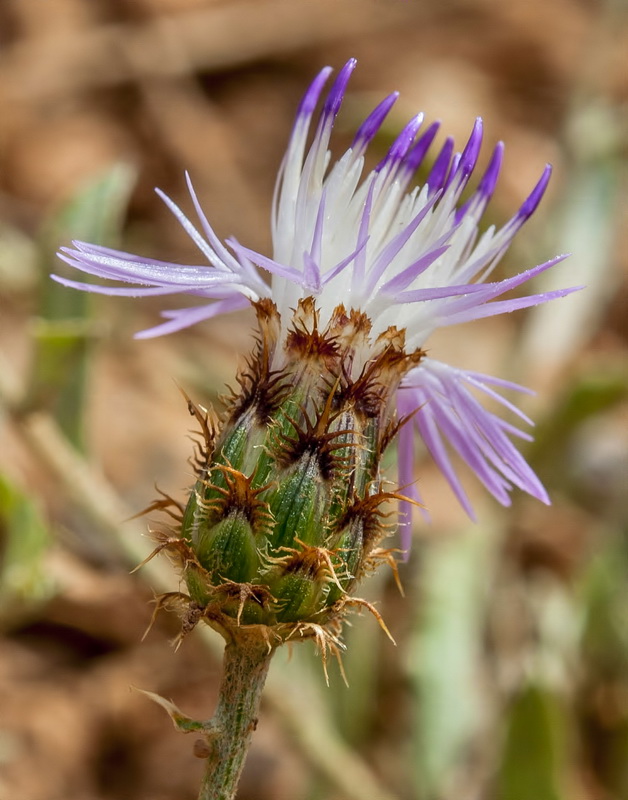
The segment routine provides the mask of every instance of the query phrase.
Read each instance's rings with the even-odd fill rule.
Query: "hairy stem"
[[[262,692],[266,679],[273,651],[265,640],[251,637],[238,636],[227,643],[224,654],[223,675],[218,704],[214,716],[207,726],[207,736],[209,749],[205,773],[198,800],[233,800],[248,750],[252,734],[256,727]]]

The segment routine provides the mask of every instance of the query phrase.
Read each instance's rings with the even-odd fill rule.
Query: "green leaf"
[[[580,599],[583,617],[582,652],[584,661],[595,674],[601,677],[617,679],[627,682],[628,665],[628,542],[620,529],[610,529],[604,532],[603,545],[589,562],[581,580]]]
[[[530,684],[522,689],[510,708],[507,732],[502,761],[498,774],[496,797],[512,800],[567,800],[562,788],[562,774],[565,761],[565,726],[564,714],[558,697],[548,689],[536,684]]]
[[[55,272],[76,278],[76,272],[53,256],[60,245],[69,245],[73,238],[107,246],[118,246],[130,196],[135,182],[135,170],[126,164],[117,164],[86,182],[52,217],[44,226],[41,242],[44,272]],[[88,315],[90,295],[68,289],[52,281],[45,280],[40,314],[48,319],[81,318]],[[81,280],[89,281],[89,276],[81,276]]]
[[[386,681],[386,675],[382,673],[383,654],[387,653],[390,658],[396,658],[399,654],[388,639],[383,637],[381,627],[365,615],[359,624],[347,625],[343,633],[346,649],[342,655],[342,662],[348,686],[341,680],[331,681],[329,690],[323,696],[327,699],[330,716],[334,717],[336,726],[346,741],[355,747],[367,746],[379,723],[378,718],[382,703],[381,690],[378,686],[378,681]],[[389,576],[387,568],[370,575],[368,581],[360,586],[360,595],[375,603],[376,607],[383,594],[385,581]],[[319,679],[322,687],[322,675]]]
[[[484,714],[479,682],[480,649],[490,581],[498,536],[486,529],[473,529],[426,547],[422,567],[425,577],[422,589],[422,610],[408,651],[410,676],[414,684],[417,700],[415,716],[417,733],[415,748],[416,783],[422,798],[442,797],[461,764],[464,753],[475,738]]]
[[[117,165],[84,186],[46,225],[41,241],[43,281],[40,308],[40,319],[34,328],[35,352],[27,402],[30,408],[45,407],[52,412],[71,442],[79,448],[83,443],[83,419],[87,365],[91,349],[90,345],[97,334],[97,328],[90,316],[91,296],[86,293],[69,289],[49,279],[48,273],[70,274],[61,261],[52,258],[60,244],[68,244],[74,238],[105,245],[116,245],[119,239],[130,193],[134,182],[134,171],[126,165]]]
[[[172,702],[155,693],[135,687],[135,690],[144,695],[158,705],[165,709],[171,719],[176,730],[183,733],[208,731],[210,725],[206,723],[192,719],[179,710],[177,706]]]
[[[530,461],[542,479],[555,486],[558,476],[564,474],[565,452],[574,431],[587,420],[615,407],[628,397],[628,380],[626,376],[625,365],[621,364],[615,368],[586,374],[578,378],[568,387],[554,407],[550,416],[541,422],[536,429],[535,440],[528,451]]]
[[[52,581],[45,575],[44,557],[51,543],[51,537],[47,526],[40,514],[35,503],[27,493],[21,491],[0,474],[0,622],[9,623],[27,613],[31,607],[47,599],[53,591]]]

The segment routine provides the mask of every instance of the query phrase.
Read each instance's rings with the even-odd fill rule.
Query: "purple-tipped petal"
[[[410,174],[415,172],[422,163],[424,158],[432,143],[440,127],[440,122],[433,122],[418,139],[406,157],[404,167]]]
[[[498,142],[493,151],[491,158],[484,174],[477,188],[477,194],[488,199],[491,198],[495,189],[503,161],[504,150],[504,146],[503,142]]]
[[[515,218],[519,224],[523,224],[526,220],[530,218],[538,206],[545,192],[551,176],[552,168],[548,163],[545,168],[536,186],[522,205],[517,213]]]
[[[475,122],[467,144],[461,154],[460,160],[457,171],[463,179],[467,177],[473,172],[479,156],[483,135],[483,126],[482,119],[478,117]]]
[[[399,92],[394,92],[383,100],[364,121],[357,131],[351,147],[359,152],[363,152],[378,132],[384,120],[399,96]]]
[[[502,142],[498,142],[493,151],[491,158],[483,176],[476,190],[472,195],[456,212],[456,222],[458,222],[472,209],[477,212],[478,208],[481,214],[491,198],[495,189],[503,160],[504,146]]]
[[[356,58],[351,58],[345,64],[338,74],[325,102],[321,117],[322,122],[335,118],[341,106],[349,79],[357,64]]]
[[[418,114],[409,121],[390,147],[389,151],[375,169],[376,172],[388,169],[393,169],[397,164],[403,160],[414,142],[416,135],[422,124],[424,116],[423,114]]]
[[[321,70],[312,82],[305,93],[299,105],[297,112],[297,119],[300,117],[310,117],[314,112],[323,88],[333,70],[331,67],[327,66]]]
[[[461,160],[461,153],[455,153],[452,158],[450,166],[446,178],[443,183],[442,188],[443,195],[454,182],[454,179],[458,179],[459,174],[458,171],[458,167]],[[463,185],[464,181],[462,180],[458,180],[458,190]]]
[[[454,145],[454,141],[452,137],[448,137],[445,142],[441,150],[435,160],[426,182],[432,193],[441,189],[447,175],[452,157]]]

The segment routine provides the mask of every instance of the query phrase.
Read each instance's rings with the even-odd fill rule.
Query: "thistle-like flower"
[[[127,286],[94,285],[54,276],[60,283],[82,290],[120,296],[148,296],[184,293],[209,300],[207,304],[163,313],[167,321],[138,336],[159,336],[252,304],[259,320],[256,346],[241,372],[222,419],[188,401],[203,433],[196,454],[196,482],[185,505],[165,496],[150,507],[168,511],[176,524],[158,534],[157,552],[165,551],[178,566],[188,590],[160,597],[159,604],[180,611],[184,633],[202,620],[221,632],[227,641],[224,678],[217,713],[209,723],[177,722],[182,729],[203,731],[210,746],[201,798],[232,798],[250,736],[270,655],[276,646],[293,637],[315,638],[324,653],[341,647],[338,622],[352,606],[372,607],[352,596],[357,581],[384,560],[394,565],[393,552],[381,545],[388,531],[386,503],[400,501],[406,520],[410,502],[420,500],[414,481],[416,430],[468,514],[474,514],[449,456],[453,449],[501,504],[508,504],[515,486],[547,503],[546,492],[511,440],[529,435],[482,406],[479,398],[494,400],[530,424],[500,390],[527,391],[512,382],[458,368],[428,357],[424,348],[433,330],[523,308],[569,294],[574,288],[502,300],[503,296],[562,260],[561,256],[507,279],[490,281],[491,274],[517,232],[538,206],[551,174],[549,166],[515,215],[504,226],[479,232],[480,219],[493,193],[501,166],[504,146],[497,144],[476,186],[461,199],[473,175],[481,146],[482,126],[478,119],[462,152],[455,154],[448,138],[434,159],[424,186],[412,186],[413,175],[425,161],[439,125],[424,126],[421,114],[410,119],[377,167],[365,173],[365,153],[398,96],[387,96],[361,124],[349,149],[332,164],[328,143],[355,61],[344,65],[315,116],[330,69],[320,71],[301,102],[277,183],[272,212],[273,257],[252,251],[231,238],[224,244],[208,223],[188,177],[188,187],[200,229],[166,195],[160,195],[209,264],[187,266],[144,258],[81,242],[61,250],[60,258],[83,272]],[[380,472],[381,456],[395,437],[398,441],[398,491],[387,491]],[[408,549],[409,525],[402,526],[402,549]]]
[[[301,102],[277,182],[272,212],[273,258],[251,250],[232,239],[223,244],[206,219],[188,176],[188,187],[200,229],[164,193],[158,192],[209,264],[187,266],[148,259],[81,242],[61,250],[60,258],[86,273],[133,286],[103,286],[54,277],[66,286],[110,295],[145,296],[185,293],[208,299],[208,304],[162,313],[168,321],[137,335],[145,337],[170,333],[208,318],[253,305],[260,325],[256,350],[247,362],[222,423],[190,404],[203,429],[197,483],[181,516],[178,536],[167,538],[160,545],[179,558],[195,608],[208,609],[218,587],[224,598],[221,608],[239,621],[272,625],[327,621],[343,605],[356,580],[390,552],[379,546],[385,531],[382,507],[385,500],[420,500],[414,481],[415,429],[469,515],[474,513],[449,457],[456,451],[499,502],[506,505],[515,486],[547,503],[546,491],[510,439],[530,436],[482,406],[478,397],[490,398],[531,423],[499,390],[527,391],[515,383],[448,365],[427,356],[424,347],[433,330],[531,306],[571,293],[571,288],[507,299],[501,297],[561,261],[562,255],[513,277],[491,282],[491,274],[517,232],[536,209],[550,178],[549,166],[519,210],[504,226],[479,232],[480,219],[494,191],[502,162],[503,144],[496,145],[485,170],[464,203],[460,199],[472,177],[480,150],[483,126],[478,118],[463,151],[457,154],[449,137],[436,156],[424,185],[412,187],[412,177],[425,160],[439,124],[424,126],[422,114],[410,119],[379,164],[365,175],[364,155],[398,96],[387,96],[361,124],[349,149],[333,164],[327,147],[355,60],[351,60],[340,70],[316,118],[315,111],[332,69],[321,70]],[[379,469],[382,453],[395,436],[398,440],[400,493],[384,491]],[[402,527],[403,548],[408,549],[409,526]]]

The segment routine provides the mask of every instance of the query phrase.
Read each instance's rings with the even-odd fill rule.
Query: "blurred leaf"
[[[60,245],[69,245],[72,240],[76,239],[113,247],[118,246],[127,209],[129,198],[135,182],[135,170],[126,164],[117,164],[102,174],[95,177],[82,186],[73,197],[58,210],[44,226],[42,238],[42,248],[45,274],[53,271],[76,278],[76,270],[67,268],[54,254]],[[86,315],[91,295],[82,292],[71,291],[52,281],[45,280],[40,312],[46,319],[58,319],[79,318]],[[91,277],[82,275],[81,280],[89,282]]]
[[[341,680],[332,678],[328,692],[323,695],[327,701],[336,726],[346,740],[355,748],[364,744],[366,739],[372,734],[377,715],[379,702],[377,686],[380,669],[380,660],[378,656],[381,647],[391,647],[391,641],[382,635],[382,630],[375,620],[366,613],[352,625],[346,625],[343,638],[346,645],[346,651],[342,653],[342,661],[347,680],[348,686]],[[383,569],[369,577],[368,583],[361,587],[361,595],[377,604],[377,600],[381,598],[384,583],[388,576],[387,570]]]
[[[171,719],[176,730],[185,733],[208,730],[208,724],[191,718],[185,714],[171,701],[155,693],[135,687],[134,689],[144,695],[158,705],[159,705],[167,712]]]
[[[580,598],[584,617],[584,629],[582,639],[582,646],[585,663],[595,673],[606,677],[622,675],[628,684],[628,606],[628,537],[617,532],[607,531],[605,544],[590,562],[583,578]]]
[[[316,768],[318,777],[310,788],[312,800],[319,797],[330,798],[330,786],[334,787],[334,797],[359,798],[363,800],[394,800],[395,796],[381,781],[368,764],[347,745],[332,723],[329,706],[325,699],[329,696],[329,689],[318,679],[323,671],[320,653],[314,653],[314,648],[307,646],[296,646],[290,651],[286,648],[280,648],[269,674],[267,686],[271,691],[273,708],[282,716],[288,735],[296,740],[300,748],[308,753],[309,759]],[[330,662],[330,683],[342,680]],[[293,709],[299,709],[301,713],[295,714]]]
[[[564,466],[566,462],[565,450],[573,433],[583,422],[616,406],[628,396],[628,378],[624,368],[580,376],[565,391],[563,395],[553,407],[551,415],[547,417],[537,427],[534,441],[528,449],[529,460],[541,478],[551,486],[560,485],[560,475],[565,474]]]
[[[603,778],[611,793],[618,798],[628,797],[628,719],[625,714],[621,723],[616,723],[604,738],[600,737],[596,743],[604,747],[604,755],[603,764],[600,764],[600,770],[603,774]]]
[[[561,788],[562,774],[565,762],[565,724],[561,703],[552,692],[538,685],[530,684],[522,690],[511,705],[508,720],[508,726],[501,765],[498,773],[496,797],[505,800],[565,800],[566,796]]]
[[[628,668],[628,536],[620,531],[611,529],[604,532],[605,540],[603,546],[591,561],[583,577],[580,594],[580,601],[584,622],[580,660],[580,671],[582,675],[584,722],[584,732],[588,740],[588,750],[593,751],[597,774],[611,797],[628,797]]]
[[[484,715],[479,684],[480,652],[487,601],[498,537],[494,530],[475,529],[430,545],[425,549],[423,567],[425,577],[422,596],[423,602],[422,611],[409,652],[410,659],[409,670],[418,695],[417,719],[418,739],[415,745],[416,782],[421,796],[429,799],[441,797],[452,780],[456,769],[464,766],[462,756],[474,739]]]
[[[80,427],[82,408],[83,386],[85,378],[85,365],[90,341],[96,338],[96,332],[90,319],[48,320],[44,318],[38,318],[32,322],[32,336],[35,343],[36,351],[27,402],[29,408],[50,410],[58,420],[65,432],[75,445],[81,442]]]
[[[41,321],[35,326],[34,335],[36,345],[28,401],[30,407],[46,407],[51,411],[70,440],[77,447],[82,447],[84,398],[87,364],[91,340],[97,335],[97,329],[90,317],[91,298],[88,293],[68,289],[49,279],[47,274],[51,271],[65,273],[64,263],[58,260],[52,265],[53,255],[61,243],[68,244],[72,238],[110,246],[118,243],[129,198],[134,182],[134,171],[126,165],[117,165],[82,188],[47,224],[42,239],[45,278],[43,282],[40,312]]]
[[[46,576],[43,565],[43,558],[51,542],[49,531],[34,502],[28,495],[10,484],[6,477],[0,476],[0,622],[11,621],[15,615],[19,617],[33,605],[49,597],[52,591],[52,583]]]

